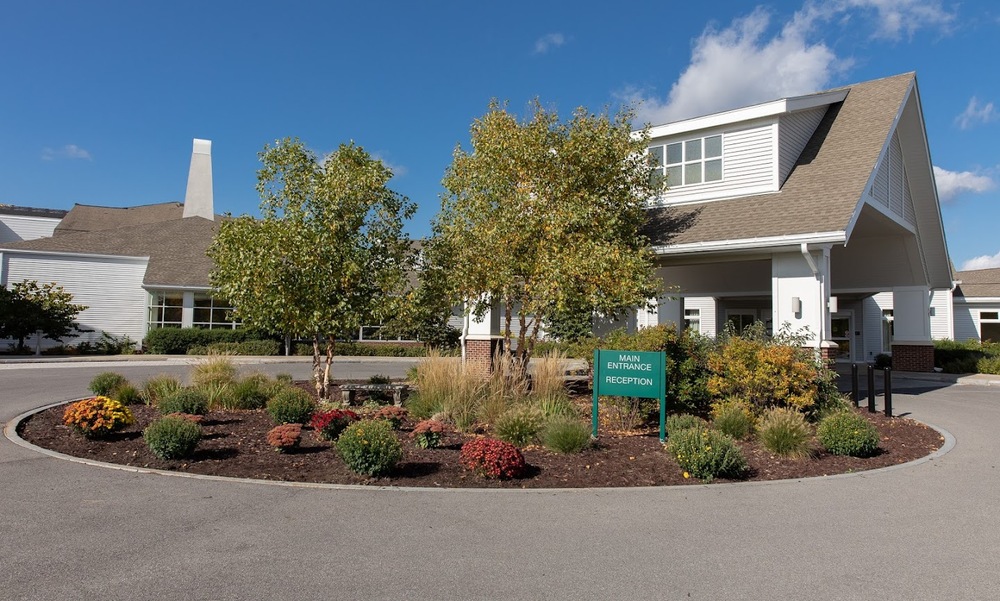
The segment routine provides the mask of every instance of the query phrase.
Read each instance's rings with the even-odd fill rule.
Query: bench
[[[342,396],[342,404],[346,406],[350,406],[354,404],[356,397],[356,393],[360,391],[368,393],[377,392],[392,393],[393,404],[401,407],[403,399],[409,388],[409,384],[341,384],[340,388]]]

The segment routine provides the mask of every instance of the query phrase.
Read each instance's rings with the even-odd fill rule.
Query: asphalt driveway
[[[876,473],[785,482],[622,490],[528,491],[339,489],[219,481],[135,473],[84,465],[42,455],[0,438],[0,599],[635,599],[991,599],[1000,596],[1000,472],[997,467],[1000,444],[1000,388],[896,380],[895,410],[945,429],[958,440],[952,451],[932,461]],[[6,421],[31,408],[84,395],[89,379],[108,365],[75,365],[71,367],[0,365],[0,419]],[[161,372],[182,372],[184,365],[131,363],[114,369],[136,380]],[[351,364],[358,374],[406,370],[405,364]],[[270,364],[262,369],[306,377],[308,363]]]

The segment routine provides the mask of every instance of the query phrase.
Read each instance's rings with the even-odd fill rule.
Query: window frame
[[[653,170],[651,176],[665,181],[668,189],[724,182],[724,133],[710,135],[656,144],[647,147],[647,154],[650,158],[650,164]],[[708,141],[718,139],[718,153],[707,157]],[[708,163],[718,163],[718,177],[708,180]],[[672,178],[668,175],[672,170],[679,175],[679,183],[672,183]],[[680,149],[675,158],[671,158],[673,148]],[[697,181],[688,181],[691,177],[697,170]]]

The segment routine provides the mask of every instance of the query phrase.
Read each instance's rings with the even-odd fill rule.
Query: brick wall
[[[934,366],[934,348],[932,344],[920,345],[892,344],[892,369],[898,371],[931,372]]]
[[[485,377],[489,375],[492,371],[492,364],[494,353],[500,341],[496,340],[466,340],[466,368]]]

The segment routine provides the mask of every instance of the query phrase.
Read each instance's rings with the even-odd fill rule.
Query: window
[[[183,296],[181,292],[155,292],[150,294],[149,321],[149,328],[152,329],[166,327],[176,327],[178,328],[182,326],[182,318]]]
[[[982,342],[1000,342],[1000,312],[996,311],[981,311],[979,315],[980,319],[980,333]]]
[[[233,329],[237,324],[230,317],[232,308],[228,302],[221,301],[214,299],[208,295],[195,293],[194,298],[193,327],[205,329]]]
[[[707,137],[694,139],[662,145],[653,146],[649,148],[650,163],[653,168],[652,177],[658,179],[666,178],[667,187],[683,186],[722,180],[722,135]]]
[[[684,309],[684,328],[689,329],[700,333],[700,309]]]
[[[726,316],[727,327],[730,327],[735,334],[742,334],[745,329],[757,321],[756,316],[756,312],[752,310],[728,310]]]

